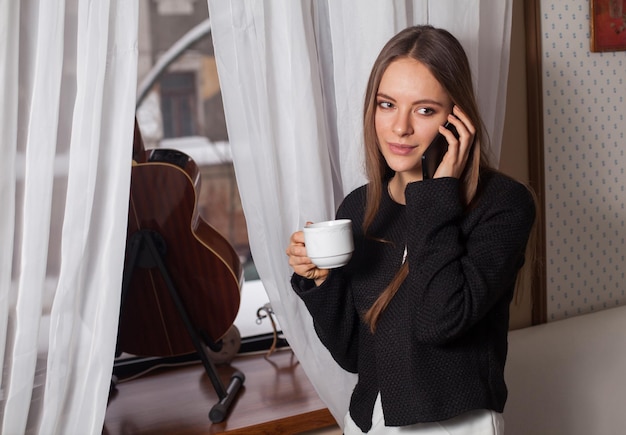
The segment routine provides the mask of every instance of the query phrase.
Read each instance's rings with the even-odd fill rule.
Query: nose
[[[398,113],[395,120],[392,128],[395,134],[399,136],[405,136],[413,134],[413,128],[410,119],[410,114],[406,113]]]

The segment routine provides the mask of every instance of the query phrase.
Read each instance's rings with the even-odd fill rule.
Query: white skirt
[[[504,421],[501,414],[491,410],[482,409],[470,411],[445,421],[430,423],[420,423],[408,426],[396,427],[389,427],[385,426],[380,394],[378,394],[373,411],[372,422],[372,428],[366,433],[370,435],[418,434],[427,435],[504,435]],[[344,435],[359,435],[363,434],[359,427],[353,422],[349,412],[345,415],[344,424]]]

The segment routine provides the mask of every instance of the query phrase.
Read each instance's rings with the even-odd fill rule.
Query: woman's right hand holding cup
[[[286,250],[286,254],[288,255],[290,265],[296,274],[315,281],[316,287],[322,284],[328,275],[329,271],[328,269],[319,269],[311,260],[307,255],[307,252],[304,239],[304,234],[302,230],[293,233],[290,238],[290,243]]]

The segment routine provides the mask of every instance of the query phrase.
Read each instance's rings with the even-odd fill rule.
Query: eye
[[[432,108],[428,107],[420,107],[416,109],[416,113],[420,114],[418,115],[428,116],[434,114],[435,112]]]
[[[377,102],[377,106],[382,109],[390,109],[394,107],[393,103],[390,102],[385,100],[378,100]]]

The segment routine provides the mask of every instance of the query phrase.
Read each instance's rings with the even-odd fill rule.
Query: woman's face
[[[421,156],[438,132],[438,127],[446,122],[448,114],[452,111],[452,102],[447,92],[423,64],[411,58],[401,58],[391,63],[383,74],[376,97],[375,128],[380,150],[390,168],[406,182],[422,180],[421,165]]]

